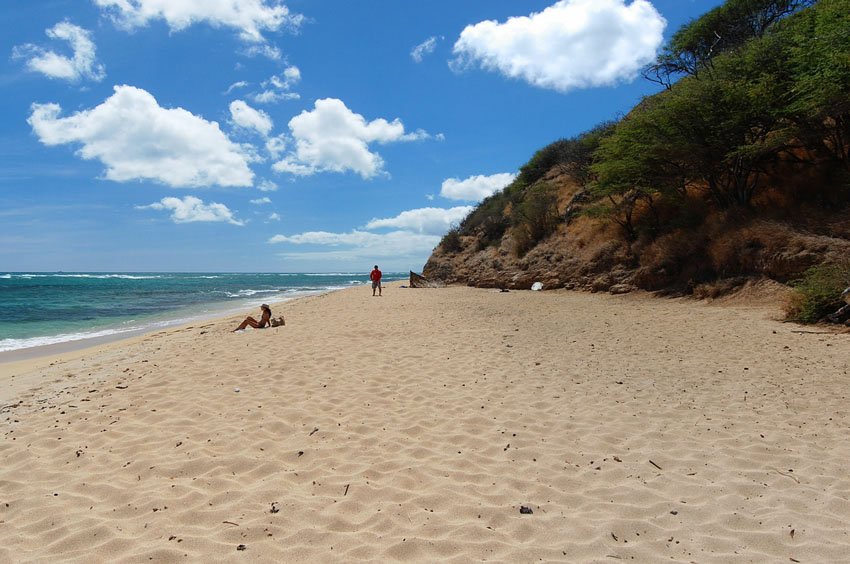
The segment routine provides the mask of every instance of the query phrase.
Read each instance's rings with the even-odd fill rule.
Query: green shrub
[[[815,323],[844,304],[840,299],[840,295],[844,289],[850,286],[850,261],[844,263],[819,265],[808,269],[799,280],[792,282],[794,293],[786,313],[789,320],[805,323]]]
[[[440,246],[445,253],[456,253],[462,251],[462,244],[460,236],[460,229],[457,227],[453,227],[444,235],[440,243]]]
[[[518,256],[522,256],[537,244],[555,231],[559,223],[557,189],[549,184],[541,183],[528,189],[523,200],[514,207],[512,217],[514,239],[516,244],[515,250]]]

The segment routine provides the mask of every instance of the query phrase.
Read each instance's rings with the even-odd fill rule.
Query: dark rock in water
[[[533,514],[533,510],[529,507],[525,506],[521,506],[520,509],[520,513],[523,514]]]

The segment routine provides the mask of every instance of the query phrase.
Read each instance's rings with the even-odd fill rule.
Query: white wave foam
[[[97,330],[20,339],[0,339],[0,352],[5,352],[22,349],[86,340],[137,333],[170,327],[187,323],[193,320],[198,316],[161,320],[131,325],[132,320],[121,327]]]
[[[2,278],[12,277],[28,279],[35,278],[72,278],[95,279],[128,279],[132,280],[155,279],[159,279],[163,277],[159,275],[139,275],[117,274],[67,274],[63,273],[41,274],[35,274],[28,273],[24,274],[6,275]]]
[[[225,295],[230,298],[244,298],[259,295],[269,295],[284,292],[288,292],[294,290],[299,290],[296,288],[272,288],[268,289],[243,289],[236,292],[224,292]]]
[[[135,328],[115,329],[87,332],[55,335],[22,339],[6,339],[0,340],[0,352],[43,346],[67,342],[111,336],[142,329],[140,326]]]

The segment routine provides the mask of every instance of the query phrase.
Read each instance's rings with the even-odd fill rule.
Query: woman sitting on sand
[[[252,327],[257,329],[266,327],[271,324],[271,317],[272,313],[269,306],[266,304],[261,304],[261,309],[262,313],[260,321],[255,320],[252,316],[248,316],[233,332],[243,330],[249,325]]]

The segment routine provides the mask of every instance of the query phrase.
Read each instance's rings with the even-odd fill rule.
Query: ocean
[[[255,308],[262,303],[283,301],[303,296],[327,292],[368,283],[369,273],[331,273],[325,274],[287,273],[21,273],[0,273],[0,353],[40,346],[141,332]],[[407,273],[384,273],[384,281],[407,279]]]

